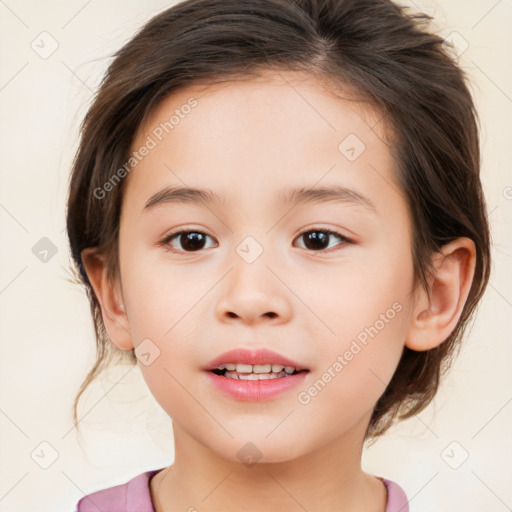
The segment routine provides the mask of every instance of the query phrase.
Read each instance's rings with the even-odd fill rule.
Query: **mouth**
[[[306,377],[310,370],[297,368],[280,364],[262,364],[254,365],[248,364],[226,363],[210,369],[205,372],[208,377],[207,381],[218,391],[225,396],[238,401],[259,402],[267,400],[276,399],[297,387],[304,384]]]
[[[246,380],[267,380],[290,377],[290,376],[309,371],[308,369],[301,369],[299,370],[292,366],[287,366],[276,364],[268,364],[256,365],[246,364],[229,363],[220,365],[216,368],[209,370],[213,373],[220,376],[231,379]]]
[[[310,369],[305,367],[298,362],[283,355],[266,348],[261,347],[255,348],[239,347],[219,355],[209,362],[202,368],[208,377],[207,381],[217,390],[231,399],[255,402],[273,399],[285,394],[303,383]]]

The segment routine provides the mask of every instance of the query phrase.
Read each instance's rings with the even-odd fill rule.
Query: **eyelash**
[[[197,233],[212,238],[206,233],[200,230],[190,229],[184,229],[172,233],[166,236],[163,240],[159,242],[159,245],[166,247],[169,252],[180,254],[193,254],[201,251],[201,249],[194,251],[183,251],[172,248],[170,244],[173,239],[179,237],[179,235],[186,233]],[[321,232],[339,238],[343,243],[338,245],[343,245],[352,243],[354,241],[337,232],[332,230],[321,228],[310,228],[298,234],[297,239],[310,232]],[[311,252],[317,253],[330,252],[333,248],[329,249],[311,250]]]

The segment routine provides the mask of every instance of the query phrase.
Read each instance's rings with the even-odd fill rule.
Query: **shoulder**
[[[136,476],[125,483],[101,490],[88,494],[81,498],[77,504],[75,512],[98,512],[99,509],[103,512],[155,512],[151,498],[149,483],[152,477],[162,469],[147,471]]]
[[[408,500],[406,495],[403,489],[395,482],[385,478],[379,477],[383,482],[387,490],[387,503],[386,512],[409,512]]]

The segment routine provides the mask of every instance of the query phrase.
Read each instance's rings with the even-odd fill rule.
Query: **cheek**
[[[198,363],[194,350],[199,335],[200,325],[194,310],[211,285],[207,281],[202,285],[194,280],[192,286],[189,273],[184,272],[184,267],[178,267],[171,273],[172,268],[169,264],[162,268],[157,265],[149,265],[134,253],[125,267],[129,270],[123,278],[123,284],[129,319],[130,330],[136,350],[140,353],[148,347],[150,354],[151,364],[145,365],[141,357],[139,365],[146,381],[158,401],[165,396],[172,400],[179,399],[183,391],[177,382],[184,382],[190,372]],[[144,344],[138,349],[139,344]]]
[[[384,244],[379,250],[365,252],[361,258],[351,260],[336,269],[325,269],[326,275],[319,278],[323,284],[321,293],[316,294],[311,292],[315,283],[318,290],[318,276],[304,284],[303,292],[311,309],[315,311],[323,322],[318,331],[311,338],[322,365],[317,365],[318,372],[330,371],[334,378],[327,374],[323,380],[334,383],[328,385],[333,400],[345,400],[348,407],[358,406],[352,402],[366,393],[367,399],[362,401],[368,404],[380,396],[394,373],[402,352],[409,320],[410,296],[413,275],[412,260],[406,244]]]
[[[383,310],[383,316],[376,319],[364,309],[364,304],[360,306],[359,317],[344,315],[335,326],[338,336],[324,336],[317,349],[316,371],[312,374],[303,388],[299,390],[297,400],[301,413],[301,423],[305,429],[307,424],[322,438],[334,438],[342,431],[349,429],[362,418],[370,415],[377,401],[384,392],[396,369],[402,352],[406,320],[406,308],[397,300],[391,307]]]
[[[200,371],[194,344],[198,336],[197,325],[192,314],[186,314],[191,308],[187,299],[176,297],[176,292],[169,286],[164,284],[156,289],[151,288],[146,281],[141,286],[145,291],[134,302],[133,314],[130,314],[130,328],[139,359],[138,363],[143,377],[156,400],[169,415],[174,415],[178,411],[184,411],[190,408],[190,396],[183,390],[195,371]],[[149,352],[149,364],[145,364],[143,354]],[[134,282],[132,290],[136,292],[138,283]]]
[[[127,256],[125,262],[126,273],[123,277],[123,285],[127,303],[131,305],[130,326],[136,345],[139,339],[146,338],[162,339],[166,344],[171,337],[176,338],[179,332],[179,339],[187,338],[192,334],[193,328],[197,323],[192,321],[195,315],[195,309],[206,296],[214,281],[210,270],[206,272],[190,266],[168,261],[160,254],[157,259],[153,257],[156,251],[146,251],[134,251]]]
[[[326,265],[316,262],[309,268],[303,269],[301,282],[293,284],[295,289],[303,300],[325,324],[323,339],[328,339],[330,334],[333,339],[343,340],[351,338],[377,322],[384,316],[384,321],[391,319],[393,324],[400,324],[404,315],[397,315],[397,309],[404,309],[410,300],[409,294],[413,279],[412,259],[407,246],[388,243],[377,243],[372,247],[364,250],[356,249],[339,263]]]

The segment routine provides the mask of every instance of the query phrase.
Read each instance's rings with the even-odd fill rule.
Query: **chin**
[[[243,441],[231,442],[229,453],[223,453],[222,455],[231,461],[244,464],[248,467],[252,467],[256,464],[264,464],[283,463],[291,461],[303,455],[297,451],[298,447],[294,440],[288,437],[288,443],[283,439],[278,436],[271,441],[260,435],[252,437],[248,434]]]

